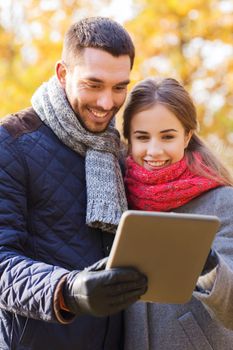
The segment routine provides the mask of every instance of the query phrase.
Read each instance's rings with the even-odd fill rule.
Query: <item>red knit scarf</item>
[[[185,157],[181,160],[166,167],[154,171],[150,171],[135,163],[131,157],[126,158],[126,170],[125,183],[128,202],[131,209],[151,211],[167,211],[181,206],[190,201],[194,198],[211,189],[222,185],[220,183],[202,176],[195,175],[188,169]],[[202,162],[199,155],[195,157],[197,161]]]

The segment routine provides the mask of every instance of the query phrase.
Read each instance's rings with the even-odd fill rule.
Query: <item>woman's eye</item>
[[[139,140],[148,140],[148,136],[142,135],[141,136],[137,136],[136,139]]]
[[[164,135],[162,138],[162,139],[167,140],[174,139],[174,135]]]

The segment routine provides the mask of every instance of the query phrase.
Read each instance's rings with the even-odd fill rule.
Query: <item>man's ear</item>
[[[62,87],[65,88],[66,84],[67,67],[66,66],[62,61],[58,61],[56,64],[56,75]]]
[[[191,131],[193,130],[189,131],[189,133],[186,133],[185,138],[185,148],[187,148],[189,144],[190,140],[193,135],[193,131]]]

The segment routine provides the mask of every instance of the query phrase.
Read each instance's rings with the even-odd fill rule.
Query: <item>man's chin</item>
[[[101,133],[105,131],[108,127],[109,123],[106,125],[94,125],[88,126],[87,124],[86,129],[90,132],[97,133]]]
[[[108,117],[108,120],[103,121],[94,119],[95,118],[91,118],[89,114],[85,119],[80,117],[80,114],[75,113],[78,119],[81,124],[87,131],[95,133],[99,133],[103,132],[107,129],[109,125],[112,121],[114,117],[115,114],[112,114],[111,118]]]
[[[112,119],[107,122],[105,123],[85,123],[84,128],[90,132],[96,133],[100,133],[105,131],[108,127],[112,120]]]

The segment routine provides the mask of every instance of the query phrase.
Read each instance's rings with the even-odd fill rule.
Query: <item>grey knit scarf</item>
[[[104,132],[96,134],[90,132],[83,128],[68,101],[66,95],[57,78],[54,76],[47,82],[42,84],[33,95],[31,100],[32,106],[42,121],[49,126],[60,140],[74,151],[85,157],[86,182],[87,192],[87,205],[86,222],[89,226],[98,228],[110,232],[114,232],[122,214],[127,208],[127,204],[121,170],[118,162],[120,146],[120,138],[118,132],[111,123]]]

